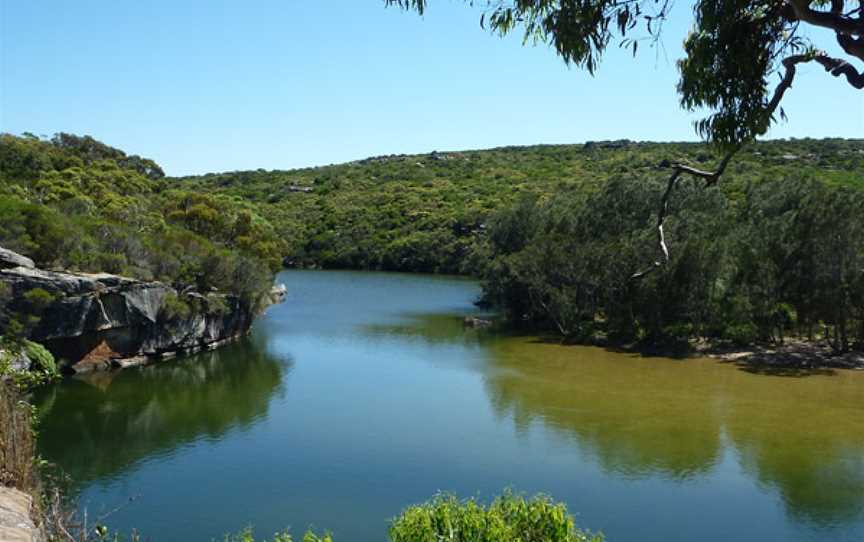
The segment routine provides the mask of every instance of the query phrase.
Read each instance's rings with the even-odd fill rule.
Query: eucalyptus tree
[[[792,85],[799,65],[812,62],[820,65],[832,76],[857,89],[864,89],[864,73],[852,63],[864,61],[864,0],[695,0],[693,27],[684,44],[684,57],[678,61],[680,76],[677,89],[682,107],[690,111],[708,112],[695,126],[698,134],[716,146],[722,157],[714,170],[704,170],[682,163],[663,162],[671,171],[657,217],[658,247],[662,257],[651,268],[633,276],[639,277],[668,261],[669,257],[663,230],[671,193],[683,174],[703,179],[711,186],[719,180],[735,153],[744,145],[765,133],[778,116],[786,117],[780,105],[785,94]],[[566,64],[583,68],[593,75],[607,47],[617,44],[637,53],[640,41],[659,39],[672,8],[673,0],[465,0],[472,5],[486,5],[479,24],[499,35],[522,31],[524,40],[550,44]],[[802,34],[807,26],[831,30],[842,52],[842,56],[831,56]],[[428,0],[384,0],[386,5],[424,13],[428,6]],[[772,76],[779,76],[778,83],[771,85]]]

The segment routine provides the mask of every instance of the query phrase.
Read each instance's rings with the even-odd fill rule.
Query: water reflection
[[[444,278],[383,274],[297,271],[279,276],[289,287],[289,299],[260,318],[251,339],[216,352],[137,371],[96,375],[86,381],[68,381],[40,395],[42,453],[76,477],[84,502],[112,507],[132,494],[144,496],[111,521],[121,531],[135,527],[161,540],[211,539],[253,523],[262,535],[290,525],[300,531],[312,524],[334,530],[337,540],[368,542],[386,540],[386,519],[440,489],[485,498],[510,485],[522,490],[548,492],[567,502],[581,524],[608,532],[610,540],[864,540],[864,372],[782,376],[746,373],[734,365],[702,360],[649,359],[592,348],[568,347],[462,327],[462,316],[475,312],[476,283]]]
[[[199,439],[216,439],[234,429],[244,430],[266,416],[271,399],[282,391],[283,374],[291,368],[291,360],[277,360],[249,339],[215,351],[139,369],[96,374],[60,384],[42,392],[36,399],[40,417],[40,452],[45,458],[62,466],[76,485],[121,474],[138,461],[173,452],[183,445]]]
[[[491,344],[491,363],[499,370],[489,371],[485,380],[490,401],[499,417],[512,417],[518,431],[536,420],[573,438],[574,443],[597,460],[608,473],[629,478],[660,477],[677,481],[711,474],[728,445],[746,471],[763,485],[780,493],[790,514],[800,520],[829,525],[864,518],[864,375],[846,372],[796,379],[754,375],[712,360],[645,359],[597,349],[551,345],[527,339],[505,339]]]
[[[373,323],[364,325],[362,329],[365,334],[382,337],[414,340],[429,344],[455,344],[476,345],[490,339],[483,329],[465,328],[462,315],[446,314],[430,314],[418,313],[403,315],[403,321],[396,323]]]

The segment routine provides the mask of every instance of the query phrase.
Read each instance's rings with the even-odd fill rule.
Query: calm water
[[[260,536],[290,526],[297,535],[310,526],[333,531],[338,542],[384,541],[388,520],[406,506],[444,490],[485,499],[507,487],[530,493],[541,491],[567,502],[582,527],[603,531],[610,541],[739,541],[864,540],[864,373],[839,372],[801,376],[754,374],[717,361],[650,359],[593,348],[563,347],[529,338],[498,337],[461,328],[461,316],[475,311],[476,283],[452,278],[367,273],[295,271],[279,276],[291,292],[286,304],[270,308],[249,339],[219,351],[147,368],[64,382],[38,397],[42,417],[41,452],[67,470],[91,516],[138,497],[107,520],[114,528],[139,528],[151,541],[209,540],[254,523]]]

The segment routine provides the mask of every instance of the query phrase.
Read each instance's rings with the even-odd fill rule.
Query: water
[[[63,467],[74,479],[73,488],[92,517],[122,506],[105,521],[122,530],[138,529],[151,541],[210,540],[252,524],[261,537],[290,526],[296,535],[311,526],[332,531],[338,542],[384,541],[389,518],[440,490],[487,499],[508,487],[528,493],[544,492],[566,502],[582,527],[605,532],[609,541],[864,541],[864,372],[830,371],[788,375],[758,374],[718,361],[647,358],[595,348],[564,347],[529,337],[509,337],[462,329],[462,316],[476,312],[477,283],[453,278],[371,273],[290,271],[278,278],[289,286],[289,298],[258,321],[250,338],[221,350],[160,365],[63,382],[37,397],[42,418],[40,453]]]

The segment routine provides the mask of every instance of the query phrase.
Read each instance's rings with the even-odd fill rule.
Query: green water
[[[803,375],[757,374],[720,361],[647,358],[595,348],[565,347],[531,338],[501,336],[462,328],[461,317],[475,311],[476,283],[452,278],[366,273],[293,271],[278,277],[289,287],[290,297],[259,320],[250,339],[213,352],[156,366],[63,382],[37,397],[42,417],[41,452],[73,476],[73,488],[92,516],[124,504],[106,521],[120,529],[137,528],[154,541],[210,540],[253,523],[261,535],[289,526],[298,534],[310,526],[333,531],[338,542],[384,541],[389,517],[441,490],[485,499],[508,487],[531,493],[541,491],[567,502],[582,527],[603,531],[610,541],[744,541],[864,541],[864,372],[819,372]]]

